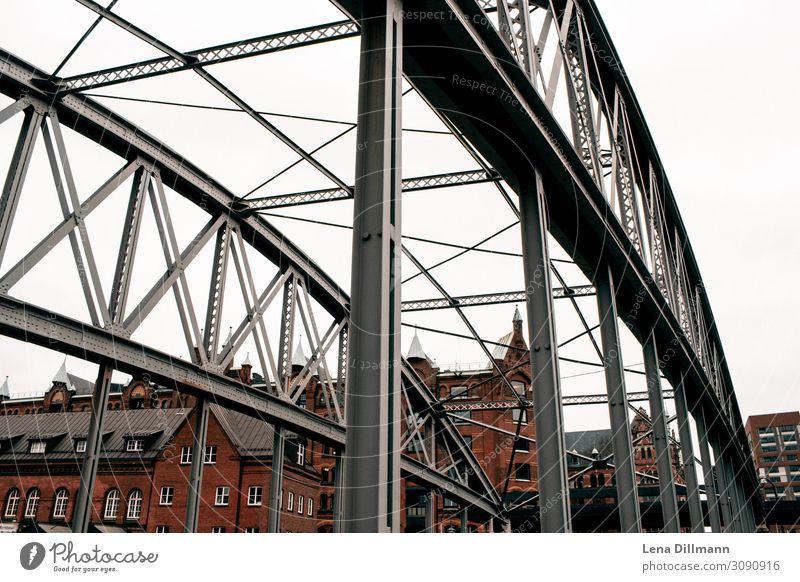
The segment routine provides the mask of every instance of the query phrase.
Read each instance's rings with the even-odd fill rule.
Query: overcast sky
[[[792,27],[800,12],[795,2],[772,2],[769,10],[754,10],[751,3],[726,1],[653,3],[628,0],[597,0],[649,124],[677,197],[718,323],[743,415],[799,408],[796,331],[800,322],[794,290],[800,288],[796,270],[798,197],[792,169],[798,157],[798,118],[792,113],[800,95],[796,78]],[[122,113],[205,169],[240,196],[296,159],[280,142],[240,114],[106,99],[102,103]],[[212,67],[210,71],[260,110],[354,121],[359,40],[351,39]],[[120,1],[114,10],[181,51],[342,18],[328,3],[316,0],[299,10],[288,2],[192,2]],[[491,185],[406,195],[403,208],[404,233],[470,245],[515,221]],[[13,0],[0,24],[0,44],[34,64],[51,72],[91,22],[94,15],[72,1]],[[521,289],[521,263],[515,258],[471,254],[436,271],[452,295]],[[29,191],[55,196],[41,143],[33,163],[18,217],[27,234],[18,237],[2,267],[4,271],[59,220],[56,198],[49,198],[49,211]],[[156,56],[157,52],[113,26],[103,22],[61,72],[66,76]],[[346,289],[349,285],[349,231],[272,219]],[[68,248],[11,294],[83,317],[75,278]],[[219,106],[231,105],[190,72],[93,91],[98,94]],[[450,136],[405,133],[403,177],[468,169],[476,167]],[[17,393],[45,389],[61,360],[59,355],[0,338],[0,374],[9,376]],[[120,160],[66,132],[82,199],[119,167]],[[112,273],[125,194],[124,187],[91,224],[103,273]],[[422,331],[423,347],[442,364],[485,365],[486,358],[476,344]],[[138,339],[180,354],[182,339],[174,313],[165,300]],[[272,117],[271,121],[310,150],[342,131],[345,126]],[[327,187],[330,183],[303,163],[256,193],[262,195]],[[504,305],[469,311],[482,337],[495,340],[509,330],[513,306]],[[353,181],[353,132],[320,152],[319,157],[347,182]],[[168,192],[180,241],[189,241],[207,217]],[[603,392],[601,372],[563,365],[565,393]],[[352,220],[352,203],[342,202],[281,212],[345,224]],[[404,101],[404,128],[442,129],[437,120],[412,93]],[[405,322],[466,333],[453,312],[404,316]],[[142,296],[162,268],[160,248],[149,240],[151,259],[141,266],[134,295]],[[407,246],[429,266],[454,250],[409,241]],[[20,119],[0,125],[0,163],[7,164]],[[569,305],[557,304],[561,341],[581,330]],[[402,288],[406,298],[436,297],[435,290],[420,277]],[[518,253],[519,232],[513,228],[486,247]],[[208,269],[187,273],[201,298],[207,286]],[[625,361],[633,367],[641,363],[641,352],[626,338]],[[582,427],[607,424],[602,409],[593,408],[597,421],[581,414]],[[70,358],[70,370],[91,378],[94,367]],[[39,29],[30,33],[31,12],[46,9],[50,18],[35,20]],[[272,268],[264,263],[255,277],[264,285],[272,275]],[[585,283],[577,271],[564,267],[569,283]],[[576,342],[569,355],[583,357],[592,350]],[[241,315],[230,309],[224,326],[235,326]],[[172,24],[191,13],[190,26]],[[596,318],[592,299],[581,305]],[[630,377],[629,389],[636,389],[640,378]],[[407,349],[412,334],[405,334],[402,345]]]

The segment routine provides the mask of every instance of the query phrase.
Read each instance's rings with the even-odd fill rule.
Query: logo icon
[[[33,570],[39,567],[43,561],[46,553],[43,545],[37,542],[30,542],[23,546],[20,552],[20,562],[23,568],[27,570]]]

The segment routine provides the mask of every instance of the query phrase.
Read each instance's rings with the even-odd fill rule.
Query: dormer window
[[[298,444],[297,449],[297,453],[296,460],[297,464],[302,465],[304,465],[305,461],[305,445],[302,444]]]
[[[138,438],[132,438],[127,441],[126,451],[131,452],[140,452],[144,450],[144,439]]]
[[[78,439],[76,440],[75,441],[75,452],[78,453],[83,453],[86,451],[87,445],[87,441],[84,439]]]
[[[31,441],[29,452],[32,454],[44,454],[46,450],[46,443],[43,441]]]

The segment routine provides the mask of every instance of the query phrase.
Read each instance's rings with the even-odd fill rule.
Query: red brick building
[[[192,409],[171,406],[184,396],[160,393],[157,402],[169,402],[169,406],[154,406],[155,398],[138,403],[140,382],[136,380],[117,390],[104,423],[102,455],[93,495],[92,530],[100,531],[182,532],[186,506],[194,422]],[[65,531],[72,517],[91,413],[74,409],[82,399],[77,382],[61,368],[48,393],[37,401],[0,401],[5,416],[0,418],[0,517],[7,529],[17,523],[20,530]],[[201,532],[266,532],[274,430],[267,423],[212,404],[207,437],[199,523]],[[320,473],[307,459],[304,439],[288,434],[285,449],[284,493],[282,497],[281,531],[313,532],[317,530]]]
[[[766,502],[800,502],[800,445],[800,411],[792,411],[750,416],[745,424],[745,428],[752,451],[755,464],[761,483],[761,492]],[[770,525],[770,531],[800,532],[800,524],[791,522]]]

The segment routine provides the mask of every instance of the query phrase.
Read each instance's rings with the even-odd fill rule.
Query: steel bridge
[[[642,521],[629,426],[630,401],[648,400],[658,466],[657,492],[664,531],[687,529],[735,532],[755,531],[759,489],[723,348],[691,242],[640,107],[594,0],[334,0],[342,19],[304,28],[187,51],[176,50],[142,25],[90,0],[76,0],[97,18],[75,48],[89,38],[98,24],[113,25],[159,52],[156,58],[68,76],[41,69],[20,56],[0,49],[0,92],[8,98],[0,112],[0,124],[22,119],[0,199],[0,333],[100,365],[73,530],[87,531],[112,371],[145,375],[198,397],[185,530],[196,531],[209,402],[213,401],[276,425],[276,452],[289,430],[339,450],[334,531],[399,531],[400,481],[406,478],[460,504],[501,532],[512,510],[454,426],[451,414],[464,405],[439,402],[400,354],[403,314],[434,309],[454,312],[491,363],[491,354],[465,309],[507,302],[526,302],[534,390],[532,403],[516,399],[512,389],[483,407],[534,407],[537,437],[538,499],[549,504],[540,514],[542,532],[570,532],[572,525],[563,418],[565,405],[605,404],[612,433],[618,519],[623,532],[641,531]],[[333,186],[259,196],[239,194],[91,94],[96,89],[181,73],[191,74]],[[212,73],[212,65],[343,40],[360,36],[357,122],[345,126],[356,133],[354,182],[343,179],[315,151],[305,147]],[[493,203],[518,217],[523,268],[514,287],[477,295],[446,289],[425,256],[409,251],[400,222],[403,193],[472,187],[479,184],[494,191]],[[353,205],[352,244],[350,295],[277,227],[272,211],[303,205],[323,209],[342,199]],[[406,177],[401,171],[403,84],[421,99],[475,164],[462,170]],[[555,301],[573,306],[596,353],[605,381],[605,394],[563,395]],[[83,318],[17,293],[27,275],[67,240],[87,309]],[[37,201],[59,213],[55,227],[13,260],[8,252],[28,228],[16,214],[29,192],[25,186],[35,149],[44,147],[58,196]],[[73,166],[87,150],[75,147],[77,136],[112,155],[119,165],[97,189],[84,193]],[[172,294],[181,324],[161,331],[186,345],[190,358],[155,347],[136,333]],[[628,393],[620,339],[621,321],[641,345],[648,391]],[[680,512],[670,465],[665,397],[673,397],[685,475],[685,504]],[[247,342],[254,347],[267,387],[254,389],[223,373]],[[90,237],[93,213],[121,188],[125,201],[120,230]],[[207,220],[186,244],[179,244],[179,222],[166,201],[175,195],[194,206]],[[401,258],[438,293],[436,297],[402,300]],[[301,392],[313,374],[320,378],[329,414],[320,416],[299,405]],[[269,530],[279,531],[283,454],[274,454]],[[245,314],[225,341],[221,313],[239,291]],[[291,357],[300,332],[314,352],[297,378],[291,379]],[[95,257],[99,246],[118,248],[110,282],[104,279]],[[585,280],[580,285],[566,283],[553,248],[557,245]],[[188,282],[187,269],[203,260],[210,275],[210,286],[200,289]],[[139,280],[138,264],[162,265],[153,280]],[[420,438],[425,455],[403,453],[401,443]],[[484,241],[471,245],[450,244],[462,254],[485,252]],[[156,235],[145,235],[142,216],[152,211]]]

